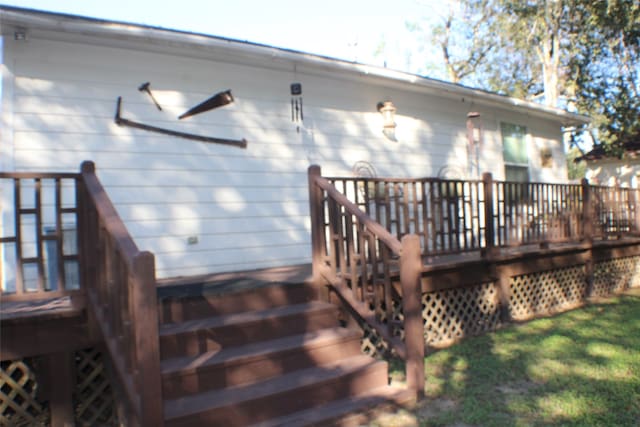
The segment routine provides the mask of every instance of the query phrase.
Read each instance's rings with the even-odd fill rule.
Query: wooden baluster
[[[54,199],[56,239],[55,240],[57,259],[51,260],[57,264],[57,277],[54,278],[50,277],[49,279],[51,282],[55,280],[57,284],[57,290],[64,291],[66,287],[64,258],[63,247],[63,241],[64,237],[62,221],[61,179],[57,177],[54,181],[55,188],[54,191]]]
[[[370,259],[367,255],[366,240],[364,235],[365,231],[363,225],[356,219],[355,223],[356,233],[356,239],[354,243],[358,248],[354,256],[354,264],[359,265],[361,278],[360,284],[362,301],[367,301],[368,293],[367,285],[369,273],[369,269],[371,269],[372,282],[375,281],[374,265],[370,261]]]
[[[439,201],[439,197],[437,194],[437,181],[430,180],[429,183],[429,194],[430,216],[431,247],[432,252],[437,252],[439,235],[441,231],[438,230],[439,225],[437,220],[441,216],[439,208],[440,204]]]
[[[403,225],[402,232],[399,238],[404,235],[411,233],[410,222],[411,224],[410,215],[410,207],[409,205],[411,194],[409,190],[408,182],[401,182],[402,188],[401,192],[402,196],[400,200],[402,201],[403,221]]]
[[[25,290],[23,263],[22,250],[22,233],[21,208],[22,210],[21,201],[21,184],[20,179],[16,178],[14,180],[14,211],[15,243],[16,265],[16,288],[15,290],[18,295],[23,294]]]
[[[484,213],[484,227],[485,235],[484,256],[491,256],[495,250],[495,239],[494,214],[494,185],[491,173],[484,173],[482,181],[483,181]]]
[[[422,228],[421,232],[423,243],[423,255],[427,255],[430,251],[429,247],[430,243],[429,238],[430,238],[429,227],[429,215],[427,207],[427,196],[428,192],[427,189],[429,185],[428,180],[421,180],[420,185],[421,208],[422,212]]]
[[[414,234],[421,235],[420,225],[420,221],[419,208],[421,202],[418,198],[418,193],[417,188],[419,184],[416,180],[411,183],[411,194],[413,203],[413,230],[410,229],[408,232]]]
[[[462,181],[460,185],[462,205],[462,213],[461,224],[462,230],[463,250],[468,251],[472,245],[470,241],[470,236],[471,226],[473,219],[473,213],[471,195],[472,194],[471,187],[471,182],[466,182]]]
[[[402,222],[403,216],[401,215],[401,211],[403,207],[403,202],[401,194],[401,188],[399,183],[392,183],[393,192],[393,196],[391,200],[394,210],[393,208],[394,215],[392,223],[396,224],[395,225],[395,233],[394,233],[397,239],[400,239],[402,235]]]
[[[380,271],[380,263],[378,255],[378,249],[377,242],[374,235],[367,231],[366,234],[368,260],[371,264],[372,282],[372,292],[374,311],[376,315],[376,319],[380,321],[382,310],[381,297],[383,293],[384,285],[380,287],[381,276],[384,277],[384,260],[383,263],[383,272]],[[383,260],[384,256],[382,256]]]
[[[384,203],[383,201],[384,211],[385,223],[385,227],[393,236],[392,223],[391,206],[390,187],[389,182],[383,180],[384,191],[383,197]]]
[[[444,181],[445,195],[445,207],[447,222],[447,227],[448,231],[447,236],[447,247],[445,252],[452,253],[458,249],[457,240],[457,213],[455,207],[456,197],[455,184],[451,181]]]
[[[38,277],[37,284],[38,282],[38,292],[44,293],[46,291],[45,286],[44,254],[43,253],[43,229],[42,218],[43,214],[42,209],[42,184],[40,178],[35,178],[35,216],[36,222],[35,226],[36,248],[36,253]]]
[[[343,269],[343,277],[347,277],[347,273],[351,283],[351,287],[355,298],[357,299],[364,300],[364,283],[367,277],[361,274],[366,274],[365,266],[362,266],[362,272],[358,272],[357,258],[355,246],[353,227],[354,227],[352,215],[345,211],[344,214],[345,228],[344,232],[345,256],[345,267],[348,266],[348,271]],[[359,282],[363,285],[359,290]]]
[[[383,265],[384,277],[382,293],[382,298],[385,309],[385,316],[387,320],[387,327],[390,335],[393,335],[393,302],[391,290],[391,271],[390,267],[391,261],[391,252],[387,246],[383,243],[379,241],[379,245],[383,260]]]

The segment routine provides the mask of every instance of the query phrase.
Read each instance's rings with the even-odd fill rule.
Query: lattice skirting
[[[509,309],[511,317],[516,320],[527,319],[540,314],[547,314],[567,309],[575,306],[585,299],[587,287],[584,265],[571,267],[516,276],[512,277],[510,281],[510,294]]]
[[[499,311],[499,304],[494,283],[490,282],[464,288],[426,293],[422,295],[422,312],[425,343],[432,346],[444,345],[464,337],[476,335],[486,332],[495,330],[500,324]],[[364,332],[362,343],[362,349],[364,353],[379,357],[387,357],[390,350],[389,346],[375,331],[365,324],[360,324]],[[404,318],[400,301],[393,300],[392,319],[396,325],[402,325]],[[393,333],[404,339],[404,330],[400,326]],[[386,323],[387,319],[383,318],[382,321]]]
[[[35,373],[39,360],[34,358],[20,360],[0,362],[0,425],[20,427],[25,426],[45,426],[50,424],[49,408],[46,403],[41,401],[39,384]]]
[[[496,329],[500,323],[499,316],[499,304],[494,283],[490,282],[476,285],[470,287],[426,293],[422,296],[424,331],[425,342],[430,345],[444,344],[468,336],[476,335]]]
[[[19,360],[0,362],[0,426],[20,427],[25,426],[50,426],[50,411],[46,396],[41,394],[41,385],[44,381],[39,381],[39,376],[46,373],[41,369],[42,358],[30,358]],[[113,393],[105,369],[101,353],[93,348],[75,352],[75,370],[76,378],[74,396],[75,421],[77,426],[118,426]]]
[[[377,331],[365,323],[364,322],[359,324],[363,331],[363,336],[361,340],[361,351],[366,354],[376,358],[380,358],[387,359],[393,356],[393,351],[387,342],[379,335]]]
[[[76,384],[74,396],[76,421],[80,426],[114,426],[118,425],[113,392],[105,368],[101,352],[94,349],[87,349],[76,352]]]
[[[423,294],[422,299],[425,344],[435,347],[443,346],[466,336],[476,335],[495,330],[500,324],[500,304],[495,283],[484,283],[472,286]],[[509,313],[514,320],[524,320],[570,309],[582,303],[587,296],[586,270],[584,264],[569,267],[515,276],[510,278]],[[640,287],[640,256],[633,256],[602,261],[594,264],[594,282],[592,296],[604,296],[633,287]],[[378,357],[388,357],[391,348],[377,333],[365,324],[361,324],[364,334],[362,345],[363,352]],[[393,300],[392,319],[401,326],[404,318],[399,300]],[[403,337],[405,332],[398,328],[396,335]]]
[[[593,296],[605,296],[612,293],[617,293],[632,287],[640,287],[640,256],[633,256],[608,260],[600,262],[594,264],[594,273]]]

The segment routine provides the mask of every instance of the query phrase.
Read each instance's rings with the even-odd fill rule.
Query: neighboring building
[[[619,185],[623,187],[636,188],[640,187],[640,140],[627,142],[623,146],[623,150],[621,156],[615,156],[607,154],[602,146],[597,146],[577,160],[583,160],[587,162],[586,177],[591,184],[608,185]]]
[[[566,183],[567,177],[561,127],[584,125],[589,118],[532,103],[392,70],[207,35],[0,6],[0,23],[2,30],[2,140],[0,144],[0,171],[76,171],[84,159],[94,160],[100,178],[139,247],[155,252],[158,277],[164,277],[305,263],[311,258],[306,174],[309,164],[320,164],[327,175],[350,175],[361,165],[381,176],[432,176],[472,178],[489,171],[497,178]],[[190,140],[115,124],[117,98],[122,96],[121,117],[140,123],[184,133],[247,141],[247,148]],[[178,121],[178,116],[199,102],[230,88],[234,102],[214,110]],[[386,128],[379,106],[388,100],[396,111]],[[470,122],[479,144],[469,147],[466,122]],[[2,205],[4,224],[11,222],[11,206]],[[157,109],[149,93],[139,89],[144,82],[162,109]]]

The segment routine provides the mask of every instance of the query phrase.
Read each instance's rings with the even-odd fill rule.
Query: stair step
[[[289,335],[302,333],[337,326],[337,308],[332,304],[316,301],[307,303],[278,307],[265,310],[247,312],[187,321],[181,323],[160,325],[160,343],[161,359],[167,359],[186,356],[194,356],[232,346],[236,346],[283,337]]]
[[[314,292],[311,286],[304,284],[289,284],[267,283],[256,285],[251,282],[245,284],[235,281],[228,285],[222,284],[209,285],[205,284],[191,285],[178,285],[159,289],[159,307],[161,323],[175,323],[209,317],[215,315],[223,315],[251,311],[265,310],[271,308],[286,305],[305,303],[314,299]]]
[[[162,362],[163,386],[163,395],[166,400],[214,389],[251,383],[284,374],[296,370],[303,369],[360,354],[360,345],[361,331],[342,328],[338,327],[285,337],[265,342],[252,343],[244,346],[232,347],[218,351],[211,351],[195,356],[166,360]]]
[[[264,381],[246,386],[232,387],[220,390],[210,391],[187,397],[165,401],[165,423],[167,427],[177,426],[186,427],[208,425],[222,425],[226,426],[243,425],[260,422],[306,409],[323,405],[333,401],[364,393],[369,390],[387,385],[387,364],[362,355],[358,355],[338,362],[297,371]]]
[[[369,422],[376,412],[382,410],[408,406],[415,403],[415,394],[409,390],[396,386],[385,386],[370,390],[360,395],[346,398],[277,418],[255,424],[250,427],[301,427],[316,426],[357,427]]]

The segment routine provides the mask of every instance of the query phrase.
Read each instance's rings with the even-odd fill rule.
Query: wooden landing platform
[[[0,305],[0,321],[16,321],[22,319],[31,319],[38,318],[42,320],[56,318],[79,316],[84,308],[84,303],[77,300],[69,296],[62,297],[25,301],[3,301]]]
[[[11,360],[38,355],[77,350],[93,346],[97,342],[89,334],[84,300],[81,296],[77,295],[26,301],[1,301],[0,306],[0,360]]]
[[[271,284],[300,284],[309,282],[312,275],[311,263],[298,265],[234,272],[208,274],[161,279],[157,280],[158,294],[159,298],[171,296],[176,297],[197,294],[223,294],[267,286]]]

